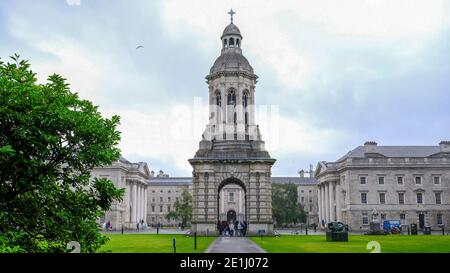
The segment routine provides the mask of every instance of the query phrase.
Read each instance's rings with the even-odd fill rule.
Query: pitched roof
[[[391,158],[398,157],[428,157],[435,154],[440,153],[441,151],[439,146],[375,146],[373,153],[377,153],[387,157],[393,157]],[[359,146],[349,152],[344,156],[337,160],[337,162],[342,161],[348,158],[364,158],[365,148],[364,146]]]
[[[192,177],[152,177],[146,181],[148,184],[154,186],[174,186],[192,184]],[[314,178],[308,177],[271,177],[272,183],[280,183],[278,184],[291,183],[301,185],[316,185],[318,181]]]

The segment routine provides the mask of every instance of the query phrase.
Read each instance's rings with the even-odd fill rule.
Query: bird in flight
[[[141,46],[137,46],[136,49],[137,50],[145,47],[143,46],[139,45]]]

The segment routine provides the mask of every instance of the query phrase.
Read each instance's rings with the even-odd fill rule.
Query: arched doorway
[[[227,215],[227,222],[230,222],[234,223],[237,219],[236,211],[232,210],[228,210]]]
[[[217,189],[217,217],[218,221],[223,222],[233,222],[238,221],[243,223],[247,221],[247,190],[244,183],[240,180],[236,178],[230,178],[221,182]]]

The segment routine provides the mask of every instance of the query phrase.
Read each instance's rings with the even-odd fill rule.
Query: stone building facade
[[[116,162],[109,166],[105,166],[96,168],[91,172],[91,178],[105,178],[111,180],[117,188],[122,188],[126,190],[122,202],[114,202],[110,210],[98,221],[102,224],[106,222],[111,223],[113,229],[118,230],[124,227],[124,229],[134,229],[137,223],[143,220],[146,221],[147,211],[147,197],[148,193],[147,188],[147,182],[150,176],[147,164],[143,162],[136,163],[132,163],[122,157]]]
[[[450,142],[444,141],[437,146],[379,146],[374,142],[366,142],[364,146],[357,147],[335,162],[319,162],[314,175],[318,181],[318,209],[320,221],[324,223],[337,220],[349,225],[352,230],[367,230],[373,215],[378,215],[379,221],[388,220],[399,220],[406,225],[416,223],[419,228],[429,226],[433,229],[440,229],[442,225],[450,226]]]

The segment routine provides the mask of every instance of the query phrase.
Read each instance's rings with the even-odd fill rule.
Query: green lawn
[[[177,248],[177,253],[203,253],[215,238],[213,237],[197,237],[197,250],[194,250],[194,237],[186,237],[185,235],[151,234],[110,234],[105,235],[111,239],[101,248],[99,252],[109,251],[113,253],[173,253],[173,239],[176,238]]]
[[[290,235],[284,235],[280,237],[265,237],[261,240],[258,236],[250,238],[269,253],[367,253],[371,251],[365,248],[370,241],[376,241],[380,244],[382,253],[450,253],[450,236],[435,235],[429,236],[417,235],[419,236],[394,235],[380,236],[358,235],[349,235],[349,242],[326,242],[325,236],[317,235],[312,236]]]

